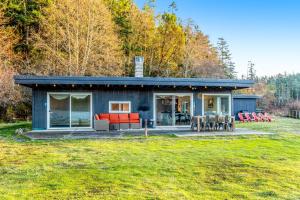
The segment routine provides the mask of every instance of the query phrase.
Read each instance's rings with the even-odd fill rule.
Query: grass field
[[[106,140],[86,140],[42,141],[19,140],[14,134],[14,130],[19,127],[30,127],[30,123],[6,124],[0,124],[0,199],[300,199],[300,134],[292,133],[300,130],[300,121],[296,120],[279,118],[273,123],[239,124],[237,126],[278,133],[274,135],[257,136],[197,137],[188,138],[166,137],[150,137],[146,139],[142,137]]]

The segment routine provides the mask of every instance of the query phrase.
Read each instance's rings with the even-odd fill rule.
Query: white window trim
[[[191,119],[194,114],[194,104],[193,93],[153,93],[153,115],[154,125],[157,127],[190,127],[188,126],[183,125],[167,126],[156,126],[156,96],[161,96],[159,95],[165,96],[163,95],[168,96],[173,96],[171,95],[178,96],[190,96],[191,105],[190,107]]]
[[[229,93],[202,93],[202,116],[204,116],[204,96],[227,96],[229,99],[229,113],[231,117],[232,113],[232,95]],[[217,107],[218,111],[220,110],[220,106],[219,103],[220,105],[219,101],[220,101],[218,98]]]
[[[77,130],[84,129],[82,130],[91,129],[93,128],[93,94],[88,92],[47,92],[47,130]],[[69,127],[58,127],[60,128],[54,127],[50,127],[50,95],[52,94],[65,94],[70,95],[70,98],[73,95],[90,95],[90,126],[88,127],[71,127],[71,120]],[[69,105],[70,107],[70,121],[71,119],[71,100]]]
[[[109,101],[109,113],[131,113],[131,101]],[[120,107],[120,104],[129,104],[129,111],[121,111],[119,106],[119,111],[113,111],[112,108],[112,104],[115,104],[113,103],[119,104]]]

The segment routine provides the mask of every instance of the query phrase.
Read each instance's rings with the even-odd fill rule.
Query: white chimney
[[[134,58],[135,64],[135,77],[143,77],[143,69],[144,57],[140,56],[135,56],[135,60]]]

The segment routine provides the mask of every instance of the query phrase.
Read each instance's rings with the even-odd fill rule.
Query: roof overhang
[[[248,80],[219,79],[199,78],[173,78],[151,77],[99,77],[77,76],[38,76],[18,75],[14,77],[15,83],[21,85],[32,88],[39,87],[60,87],[65,88],[79,86],[83,88],[86,87],[100,86],[108,87],[106,86],[119,87],[151,87],[174,88],[178,87],[179,88],[212,88],[237,89],[250,88],[254,83],[254,81]]]
[[[256,95],[245,95],[241,94],[239,95],[234,95],[233,98],[238,99],[259,99],[263,97]]]

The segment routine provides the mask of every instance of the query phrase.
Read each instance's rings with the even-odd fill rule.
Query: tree
[[[13,80],[13,76],[15,73],[13,69],[13,63],[16,58],[17,60],[17,56],[13,50],[14,44],[18,39],[15,33],[15,29],[8,26],[8,20],[4,16],[3,9],[0,9],[0,47],[1,45],[0,52],[0,108],[0,117],[7,119],[11,116],[13,117],[12,112],[7,113],[7,110],[12,111],[10,105],[16,105],[21,99],[21,95],[20,90],[15,87]]]
[[[170,5],[169,4],[169,8],[172,14],[176,13],[174,12],[177,11],[177,5],[175,1],[172,1]]]
[[[145,69],[145,73],[149,75],[152,74],[152,67],[154,60],[154,46],[153,44],[155,36],[155,30],[156,30],[154,13],[153,6],[154,1],[152,0],[149,1],[145,4],[143,9],[141,10],[134,4],[132,0],[106,0],[106,4],[107,4],[112,14],[114,21],[118,28],[118,35],[122,42],[122,48],[125,56],[124,59],[124,67],[125,75],[129,76],[134,74],[134,69],[133,58],[136,56],[143,56],[145,61],[144,65]]]
[[[26,69],[30,64],[30,52],[33,47],[33,44],[31,38],[32,34],[39,30],[39,26],[40,20],[43,14],[41,10],[49,4],[50,0],[0,0],[0,6],[4,7],[4,13],[8,20],[7,25],[16,30],[15,34],[19,35],[18,36],[18,40],[14,42],[14,50],[19,53],[19,55],[23,57],[22,61],[18,65],[18,71],[22,72],[26,71],[30,71],[30,69]]]
[[[129,55],[132,57],[138,55],[142,55],[144,58],[144,73],[149,76],[153,75],[152,73],[154,60],[155,46],[156,29],[155,22],[154,12],[153,8],[147,5],[145,5],[145,6],[141,12],[137,12],[136,16],[133,19],[133,30],[135,30],[133,36],[132,34],[131,40],[134,45],[132,46],[138,47],[132,53],[135,55]],[[131,68],[134,69],[134,67]]]
[[[35,42],[36,61],[33,73],[40,74],[71,75],[95,75],[118,76],[123,75],[122,64],[122,54],[120,44],[115,29],[110,12],[101,0],[66,0],[62,1],[56,0],[49,7],[45,9],[46,16],[41,19],[41,30],[34,36]]]
[[[227,43],[224,39],[225,38],[220,38],[218,39],[217,48],[219,53],[220,61],[221,66],[224,68],[225,74],[226,77],[232,79],[236,78],[235,64],[236,63],[232,62],[232,59],[228,44]]]
[[[157,29],[157,33],[155,39],[155,66],[153,71],[156,76],[178,76],[179,68],[179,64],[183,62],[184,47],[185,43],[185,38],[183,28],[181,24],[179,24],[178,20],[175,14],[168,13],[164,13],[164,14],[160,16]]]
[[[256,78],[256,71],[254,67],[255,65],[252,61],[248,61],[248,68],[247,79],[251,80],[255,80]]]
[[[14,49],[14,45],[19,39],[17,36],[15,28],[8,26],[8,19],[3,15],[5,15],[3,9],[0,9],[0,47],[1,45],[0,52],[0,65],[2,68],[6,68],[11,66],[14,61],[18,59],[18,57],[16,53],[15,55]]]
[[[219,61],[216,49],[211,45],[209,40],[207,36],[203,34],[193,22],[190,19],[184,27],[185,38],[184,57],[182,67],[182,76],[187,77],[224,77],[224,72],[223,68],[219,65]]]

